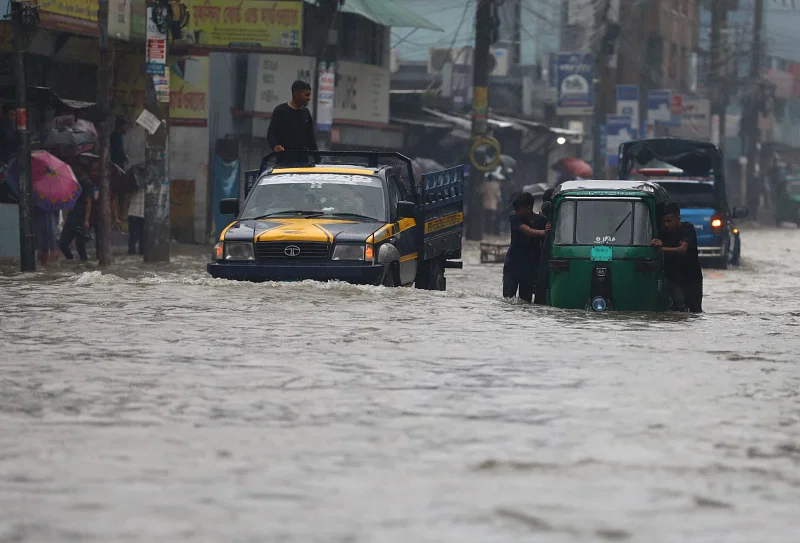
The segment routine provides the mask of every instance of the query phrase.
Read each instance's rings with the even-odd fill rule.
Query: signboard
[[[669,122],[665,123],[665,125],[670,126],[680,126],[681,122],[682,108],[682,95],[676,93],[672,93],[670,99],[670,109],[671,117]]]
[[[164,76],[166,73],[166,46],[167,38],[165,34],[161,33],[157,26],[152,20],[152,14],[153,8],[147,8],[147,15],[146,73],[149,75],[157,75]]]
[[[179,43],[213,49],[246,48],[298,51],[302,49],[303,1],[227,0],[188,0],[184,2],[189,12],[189,25],[184,31],[184,37]]]
[[[682,103],[682,111],[680,128],[670,129],[670,135],[702,140],[712,140],[710,105],[710,99],[685,99]],[[718,130],[718,117],[717,119],[717,132]]]
[[[246,102],[252,111],[262,113],[271,113],[277,105],[288,102],[291,98],[291,85],[296,80],[302,80],[311,83],[316,63],[313,57],[286,55],[249,55],[248,73],[247,98]],[[314,99],[308,106],[313,114]]]
[[[617,85],[616,104],[617,108],[616,113],[620,115],[630,116],[631,120],[631,131],[633,135],[633,139],[637,139],[639,131],[640,122],[639,117],[639,85]]]
[[[108,36],[111,38],[128,41],[130,38],[131,20],[131,0],[109,0]]]
[[[592,114],[594,99],[594,56],[590,54],[578,53],[558,53],[557,58],[556,78],[557,92],[557,114],[566,116],[573,115],[581,116]]]
[[[385,124],[389,122],[390,76],[389,69],[375,66],[351,62],[340,62],[336,85],[334,107],[334,118],[345,120]]]
[[[620,144],[630,141],[634,139],[631,130],[631,120],[630,116],[622,115],[608,115],[606,125],[606,150],[608,166],[615,167],[618,165],[618,156]]]
[[[671,122],[670,101],[671,103],[670,90],[661,89],[659,90],[648,90],[648,96],[647,117],[649,122]]]
[[[39,2],[39,14],[41,27],[64,32],[94,36],[99,36],[97,18],[98,0],[48,0]]]
[[[210,62],[208,56],[187,56],[178,58],[171,63],[170,70],[170,114],[171,126],[191,126],[204,127],[208,125],[209,105],[209,70]]]
[[[317,130],[325,132],[330,132],[333,124],[333,114],[336,76],[335,71],[335,65],[332,63],[325,66],[320,65],[317,102],[318,103],[316,124]]]

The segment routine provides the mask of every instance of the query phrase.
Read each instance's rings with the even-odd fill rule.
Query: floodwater
[[[310,283],[246,284],[209,279],[205,274],[206,250],[177,256],[169,266],[146,266],[123,257],[108,271],[57,268],[27,276],[6,272],[0,279],[0,541],[183,542],[561,542],[590,541],[794,543],[800,532],[800,325],[800,228],[743,232],[743,268],[706,273],[705,315],[597,315],[513,304],[500,299],[500,267],[480,265],[473,249],[464,270],[449,270],[447,293]]]

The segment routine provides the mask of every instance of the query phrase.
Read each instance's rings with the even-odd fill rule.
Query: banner
[[[248,55],[248,73],[246,102],[252,111],[271,114],[274,108],[279,104],[288,102],[291,98],[291,84],[298,79],[311,83],[315,68],[315,59],[311,57],[288,55]],[[313,115],[314,106],[316,101],[312,99],[308,106]]]
[[[193,126],[204,127],[208,125],[209,105],[209,68],[210,62],[208,56],[187,56],[178,58],[171,64],[170,75],[170,114],[171,126]]]
[[[719,135],[714,136],[712,130],[712,123],[710,111],[710,99],[684,99],[682,102],[682,110],[680,127],[670,129],[670,136],[674,136],[702,140],[712,140]],[[717,133],[719,128],[717,116]]]
[[[47,0],[40,3],[39,9],[40,27],[65,32],[94,36],[99,36],[97,15],[98,7],[98,0]]]
[[[330,132],[333,124],[333,116],[335,85],[336,76],[335,71],[335,64],[331,63],[324,67],[320,65],[317,102],[318,103],[316,125],[318,131]]]
[[[557,114],[565,116],[578,116],[591,115],[593,111],[594,95],[594,56],[590,54],[578,53],[557,53],[557,73],[556,77],[557,91]]]
[[[626,115],[631,117],[631,130],[633,139],[637,139],[640,125],[639,118],[639,85],[617,85],[616,100],[616,113],[619,115]]]
[[[179,43],[213,49],[244,48],[298,51],[302,49],[303,1],[225,0],[187,0],[186,4],[190,18],[188,27],[184,31],[184,37]]]

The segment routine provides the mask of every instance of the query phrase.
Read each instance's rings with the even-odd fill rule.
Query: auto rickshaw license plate
[[[612,248],[608,246],[593,246],[591,250],[590,256],[592,261],[607,262],[612,260]]]

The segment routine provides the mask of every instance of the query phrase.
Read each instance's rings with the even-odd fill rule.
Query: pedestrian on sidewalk
[[[81,262],[88,262],[88,257],[86,246],[90,225],[90,219],[92,206],[91,202],[94,192],[94,187],[91,182],[89,174],[89,159],[85,157],[79,157],[69,162],[81,188],[81,192],[75,205],[69,212],[66,218],[59,242],[59,247],[67,260],[73,260],[74,258],[70,247],[73,241]]]
[[[311,100],[311,86],[306,82],[297,79],[291,86],[292,97],[291,101],[276,106],[272,113],[267,135],[268,142],[273,151],[278,153],[278,163],[284,165],[309,165],[309,152],[318,150],[315,134],[314,122],[312,116],[307,107]]]
[[[129,197],[128,218],[128,230],[129,234],[128,243],[128,254],[133,255],[137,254],[137,245],[138,247],[138,254],[144,255],[144,228],[145,206],[145,192],[143,188],[140,188]]]

